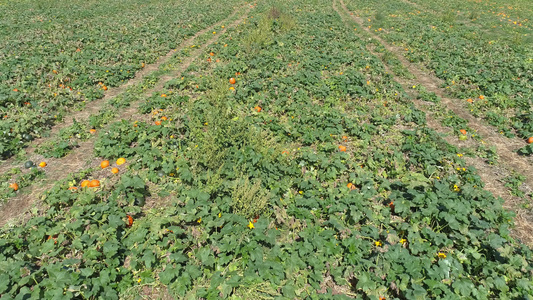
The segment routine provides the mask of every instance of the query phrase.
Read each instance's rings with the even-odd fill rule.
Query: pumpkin
[[[461,129],[460,132],[464,135],[468,134],[467,133],[465,129]]]
[[[162,121],[166,121],[167,119],[168,118],[164,116],[162,117],[161,118]]]
[[[235,84],[236,82],[235,78],[230,78],[229,80],[230,84]]]
[[[8,186],[13,189],[15,191],[16,191],[20,188],[19,187],[17,183],[13,183]]]
[[[42,169],[43,168],[47,166],[47,163],[45,162],[40,162],[39,165]]]
[[[108,167],[109,167],[110,163],[108,160],[103,160],[105,161],[102,161],[100,165],[102,169],[104,169]]]
[[[89,187],[99,187],[100,185],[100,181],[98,180],[92,180],[91,182],[90,180]]]
[[[339,151],[343,152],[347,152],[346,151],[347,148],[344,146],[340,145],[339,147],[338,145]]]
[[[117,165],[121,165],[125,163],[126,162],[125,158],[118,158],[116,163]]]
[[[127,215],[127,219],[128,219],[127,223],[127,227],[131,227],[133,223],[133,218],[129,215]]]
[[[90,129],[89,131],[91,134],[95,134],[96,133],[96,129],[92,128],[94,129]]]
[[[82,189],[84,187],[88,187],[90,185],[90,181],[89,180],[85,180],[83,181],[82,181],[81,185]]]
[[[529,144],[533,144],[533,136],[529,138],[528,137],[527,143]]]
[[[356,188],[356,186],[352,183],[351,182],[347,184],[347,187],[351,190],[355,190]]]
[[[119,173],[119,169],[117,168],[112,168],[111,171],[113,174],[118,174]]]
[[[255,106],[254,108],[257,112],[261,112],[262,108],[259,106]]]
[[[157,126],[161,125],[161,121],[155,121],[155,125],[159,125]]]

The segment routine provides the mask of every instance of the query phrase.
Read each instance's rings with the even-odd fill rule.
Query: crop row
[[[522,17],[519,25],[503,23],[495,14],[502,9],[497,5],[490,6],[472,2],[460,10],[455,10],[452,4],[439,8],[434,4],[423,3],[422,7],[400,1],[393,4],[381,1],[363,1],[351,0],[346,2],[348,8],[361,16],[365,24],[386,40],[400,48],[403,55],[411,61],[421,63],[442,80],[447,91],[456,98],[463,100],[472,114],[483,118],[500,132],[509,137],[517,136],[527,141],[533,134],[533,85],[533,68],[531,40],[531,29],[528,25],[530,17]],[[533,154],[533,145],[528,145],[519,151],[524,154]],[[436,9],[423,9],[428,5]],[[531,13],[530,9],[521,14]],[[478,15],[483,20],[477,22]]]
[[[49,128],[68,116],[69,111],[83,108],[85,103],[102,97],[108,88],[118,86],[135,76],[136,72],[177,46],[182,40],[228,15],[236,1],[214,4],[209,1],[186,1],[178,6],[164,1],[145,3],[141,1],[132,0],[105,5],[93,2],[74,1],[69,3],[41,2],[36,6],[28,2],[10,2],[0,6],[0,13],[4,16],[1,21],[0,44],[0,112],[2,117],[0,124],[0,158],[6,158],[18,153],[32,138],[44,136]],[[110,14],[110,10],[121,13]]]

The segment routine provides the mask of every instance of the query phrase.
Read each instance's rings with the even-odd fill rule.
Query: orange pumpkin
[[[108,160],[103,160],[105,161],[102,161],[100,165],[102,169],[104,169],[108,167],[109,167],[110,163]]]
[[[13,189],[15,191],[16,191],[20,188],[19,187],[17,183],[13,183],[8,186]]]
[[[125,163],[126,162],[125,158],[118,158],[116,163],[117,165],[121,165]]]
[[[468,134],[467,133],[465,129],[461,129],[460,132],[464,135]]]
[[[338,145],[339,151],[344,152],[346,152],[347,148],[344,146],[340,145],[339,147]]]
[[[47,163],[46,162],[43,162],[39,163],[39,165],[42,169],[43,168],[47,166]]]
[[[131,227],[133,223],[133,218],[129,215],[127,215],[127,219],[128,219],[127,223],[127,227]]]
[[[90,181],[88,180],[84,180],[85,181],[82,181],[81,185],[82,189],[84,187],[89,187],[90,183]]]
[[[119,173],[119,169],[117,168],[112,168],[111,171],[113,174],[118,174]]]
[[[529,144],[533,144],[533,137],[529,137],[531,138],[528,138],[527,143]]]
[[[159,125],[157,126],[161,125],[161,121],[155,121],[155,125]]]
[[[257,112],[261,112],[262,108],[259,106],[255,106],[254,108]]]
[[[235,84],[236,82],[235,78],[230,78],[229,80],[230,84]]]
[[[99,187],[100,185],[100,181],[98,180],[92,180],[91,182],[90,180],[89,187]]]

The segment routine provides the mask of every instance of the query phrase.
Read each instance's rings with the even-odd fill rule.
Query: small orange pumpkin
[[[110,163],[108,160],[103,160],[105,161],[102,161],[100,165],[102,169],[104,169],[108,167],[109,167]]]
[[[236,82],[235,78],[230,78],[229,80],[230,84],[235,84]]]
[[[81,185],[82,189],[84,187],[89,187],[90,183],[90,181],[88,180],[84,180],[85,181],[82,181]]]
[[[47,166],[47,163],[43,161],[44,162],[40,162],[39,165],[42,169],[43,168]]]
[[[117,168],[112,168],[111,171],[113,174],[118,174],[119,173],[119,169]]]
[[[100,185],[100,181],[95,179],[95,180],[90,181],[89,186],[90,187],[99,187]]]
[[[131,227],[133,223],[133,218],[129,215],[127,215],[127,219],[128,219],[127,223],[127,227]]]
[[[464,129],[461,129],[460,132],[464,135],[468,134],[466,133],[468,132]]]
[[[262,108],[259,106],[255,106],[254,108],[257,112],[261,112]]]
[[[346,152],[347,148],[344,146],[340,145],[339,147],[338,145],[339,151],[344,152]]]
[[[117,165],[121,165],[125,163],[126,162],[125,158],[118,158],[116,163]]]
[[[20,188],[19,187],[17,183],[13,183],[8,186],[13,189],[15,191],[16,191]]]
[[[529,138],[528,137],[527,143],[529,144],[533,144],[533,136]]]

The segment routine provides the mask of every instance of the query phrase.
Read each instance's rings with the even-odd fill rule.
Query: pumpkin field
[[[533,299],[533,7],[529,0],[268,0],[96,1],[0,0],[0,278],[0,299],[505,299]]]

